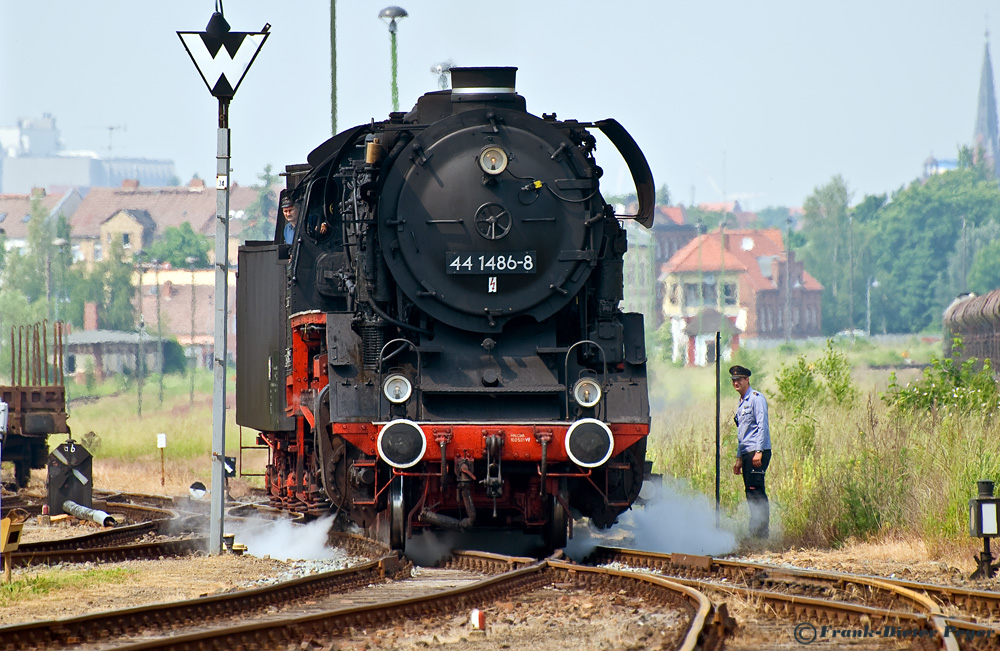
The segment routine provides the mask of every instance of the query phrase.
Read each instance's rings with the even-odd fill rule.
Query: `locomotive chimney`
[[[455,67],[451,69],[452,81],[452,96],[465,96],[474,95],[479,96],[490,96],[515,95],[515,89],[516,67]]]

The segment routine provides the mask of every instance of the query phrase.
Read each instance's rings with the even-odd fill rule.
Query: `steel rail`
[[[395,554],[351,568],[318,574],[270,586],[196,599],[143,606],[52,621],[46,621],[0,627],[0,646],[9,651],[54,648],[134,633],[139,630],[169,630],[178,622],[208,622],[245,615],[265,609],[311,598],[317,594],[335,592],[362,586],[394,576],[408,569]]]
[[[646,564],[644,566],[656,569],[671,565],[678,565],[671,557],[678,558],[681,564],[687,567],[692,567],[686,560],[696,558],[710,558],[711,565],[717,566],[730,577],[734,576],[730,571],[749,569],[771,573],[785,573],[789,575],[810,576],[822,580],[846,579],[854,580],[859,577],[869,577],[917,592],[922,592],[943,605],[951,605],[978,617],[988,617],[1000,619],[1000,592],[996,592],[952,586],[946,586],[886,577],[878,577],[772,565],[706,557],[692,557],[681,554],[660,553],[612,547],[597,547],[592,557],[612,559],[617,554],[626,554]]]
[[[399,618],[412,619],[423,616],[442,614],[454,608],[495,599],[516,590],[527,591],[545,583],[545,561],[533,565],[488,578],[478,582],[430,595],[383,602],[377,604],[344,608],[308,615],[240,625],[216,630],[198,632],[128,645],[115,646],[118,650],[145,651],[154,649],[168,651],[204,651],[208,649],[227,650],[237,648],[276,649],[300,644],[305,640],[325,639],[340,636],[353,628],[377,628]]]
[[[50,551],[18,551],[11,554],[12,567],[21,567],[37,565],[51,565],[59,563],[81,563],[118,562],[132,560],[145,560],[186,555],[207,550],[207,537],[200,537],[177,540],[85,549],[58,549]]]
[[[708,620],[716,611],[715,605],[704,593],[689,586],[657,576],[607,568],[597,568],[582,566],[563,561],[547,560],[549,567],[560,569],[578,578],[582,575],[601,572],[607,575],[644,582],[664,588],[678,594],[687,601],[694,611],[687,633],[678,651],[693,651],[697,649],[706,649],[715,648],[724,638],[727,614],[723,611],[712,621]],[[711,623],[715,626],[710,628]]]
[[[900,582],[885,578],[797,568],[791,568],[708,557],[661,553],[610,547],[597,547],[592,556],[606,561],[615,560],[668,573],[678,572],[689,576],[721,575],[727,579],[742,581],[750,585],[755,581],[773,584],[786,577],[796,580],[804,579],[835,584],[842,583],[861,585],[897,596],[910,603],[918,612],[908,614],[900,611],[768,591],[688,578],[673,578],[678,582],[691,584],[703,589],[716,589],[746,596],[761,597],[775,605],[783,604],[781,612],[789,613],[799,605],[810,606],[831,617],[835,622],[837,609],[860,615],[891,617],[914,621],[922,620],[922,626],[930,627],[934,631],[940,648],[958,650],[955,631],[966,630],[967,622],[960,618],[946,617],[932,596],[918,593],[916,588],[925,589],[928,585]]]
[[[128,632],[132,636],[140,629],[158,629],[164,637],[131,643],[115,643],[115,648],[135,651],[153,649],[180,649],[285,648],[289,645],[296,646],[307,640],[328,639],[345,634],[352,628],[381,628],[394,620],[443,615],[481,603],[489,603],[512,593],[521,593],[562,580],[577,588],[594,589],[601,587],[617,592],[624,584],[648,597],[652,591],[661,593],[650,602],[671,603],[691,613],[689,628],[679,648],[685,651],[719,649],[724,631],[721,626],[724,621],[707,597],[690,588],[657,576],[581,566],[553,560],[544,561],[476,552],[458,552],[449,562],[452,567],[506,570],[501,573],[467,585],[437,593],[260,622],[242,623],[229,627],[177,635],[171,622],[204,623],[227,618],[245,621],[251,618],[239,614],[266,608],[265,597],[278,603],[309,598],[302,585],[319,581],[312,576],[283,585],[278,596],[270,596],[271,587],[214,597],[65,620],[24,625],[21,630],[31,627],[33,636],[24,635],[12,649],[40,648],[38,642],[48,635],[58,635],[56,644],[81,644]],[[0,639],[8,640],[15,627],[0,628]],[[248,604],[233,617],[237,597]],[[369,570],[389,559],[406,569],[394,556],[368,565]],[[79,626],[76,633],[67,630],[71,624]],[[392,568],[383,568],[383,574],[391,574]],[[257,600],[246,600],[251,592]],[[713,611],[718,616],[710,622]]]

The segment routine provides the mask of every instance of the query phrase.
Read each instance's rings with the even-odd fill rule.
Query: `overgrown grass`
[[[855,356],[855,348],[835,342],[825,351],[818,348],[761,351],[751,384],[769,398],[773,455],[768,475],[768,492],[772,502],[772,529],[782,533],[786,544],[838,545],[844,541],[896,534],[920,536],[931,546],[967,539],[967,504],[979,479],[1000,479],[1000,422],[988,411],[957,406],[916,409],[881,399],[890,384],[889,370],[875,371]],[[653,429],[649,448],[655,471],[687,480],[694,491],[715,495],[715,422],[714,369],[652,367]],[[736,445],[733,415],[739,396],[728,386],[721,395],[721,505],[740,522],[746,520],[742,480],[731,472]],[[922,382],[918,371],[900,373],[899,386]],[[934,380],[941,377],[936,365],[925,372]],[[927,354],[941,356],[939,341]],[[851,376],[845,376],[847,360],[851,360]],[[763,384],[753,381],[767,373]]]
[[[16,573],[10,583],[0,584],[0,607],[8,607],[23,601],[43,596],[52,592],[69,589],[79,589],[106,583],[123,583],[136,573],[136,570],[121,568],[87,569],[83,570],[71,569],[44,570],[36,574],[18,578]]]

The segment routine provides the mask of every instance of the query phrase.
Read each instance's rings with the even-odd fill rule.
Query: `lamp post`
[[[137,414],[140,419],[142,415],[142,395],[143,389],[145,361],[143,335],[145,331],[145,323],[142,315],[140,314],[139,328],[138,333],[138,355],[136,367],[137,389]],[[142,273],[140,269],[140,278]]]
[[[384,21],[387,21],[391,44],[391,92],[393,111],[398,113],[399,109],[399,104],[397,80],[397,19],[407,18],[408,14],[403,8],[396,6],[389,6],[380,11],[378,17]]]
[[[871,288],[878,288],[880,285],[877,279],[869,276],[866,291],[866,333],[869,338],[871,335]]]
[[[785,255],[786,257],[785,263],[784,302],[784,331],[785,341],[789,342],[791,338],[791,291],[790,275],[791,257],[790,253],[792,218],[788,217],[786,221]]]
[[[439,63],[431,67],[430,72],[433,74],[437,75],[438,83],[438,88],[441,90],[447,90],[450,84],[450,71],[453,66],[451,60]]]
[[[144,295],[143,282],[144,269],[143,260],[143,252],[139,251],[135,256],[135,260],[138,277],[137,287],[138,297],[139,322],[138,335],[138,347],[135,371],[137,386],[137,414],[140,419],[142,415],[142,396],[144,380],[145,361],[143,336],[145,329],[143,310]]]
[[[54,282],[52,271],[52,257],[53,253],[51,249],[48,250],[46,256],[46,286],[47,314],[51,319],[53,310],[53,284],[57,285],[56,290],[65,288],[65,261],[63,257],[65,253],[65,246],[70,243],[64,238],[58,237],[52,240],[52,245],[57,248],[60,256],[59,263],[59,268],[60,272],[58,281]],[[60,295],[62,292],[56,291],[54,313],[56,322],[59,320],[59,303],[61,299]]]
[[[161,285],[159,280],[160,260],[153,259],[154,271],[154,277],[156,285],[156,308],[157,330],[158,350],[157,355],[159,370],[158,399],[159,404],[163,404],[164,390],[163,346],[162,331],[161,298]]]
[[[190,359],[189,365],[190,385],[189,405],[193,406],[194,398],[194,377],[197,366],[195,356],[196,352],[194,340],[195,340],[195,317],[196,303],[195,280],[195,264],[198,259],[193,256],[189,256],[185,260],[189,265],[191,274],[190,293],[191,291],[190,308],[190,339],[189,343]]]
[[[176,32],[211,94],[218,99],[216,236],[215,241],[215,286],[213,426],[209,553],[220,554],[223,549],[225,478],[226,365],[227,361],[229,198],[230,174],[230,133],[228,115],[230,102],[268,36],[270,24],[266,24],[259,32],[233,32],[223,15],[221,0],[216,0],[216,8],[204,32]]]

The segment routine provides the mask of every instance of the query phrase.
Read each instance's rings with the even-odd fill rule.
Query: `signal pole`
[[[267,38],[270,24],[266,24],[260,32],[232,32],[222,13],[221,0],[217,0],[216,7],[204,32],[176,32],[211,94],[218,99],[217,166],[216,186],[217,192],[217,215],[215,250],[216,281],[215,286],[213,428],[209,553],[220,554],[223,549],[224,501],[227,492],[225,486],[225,443],[228,295],[228,263],[230,152],[229,105],[245,75]]]

